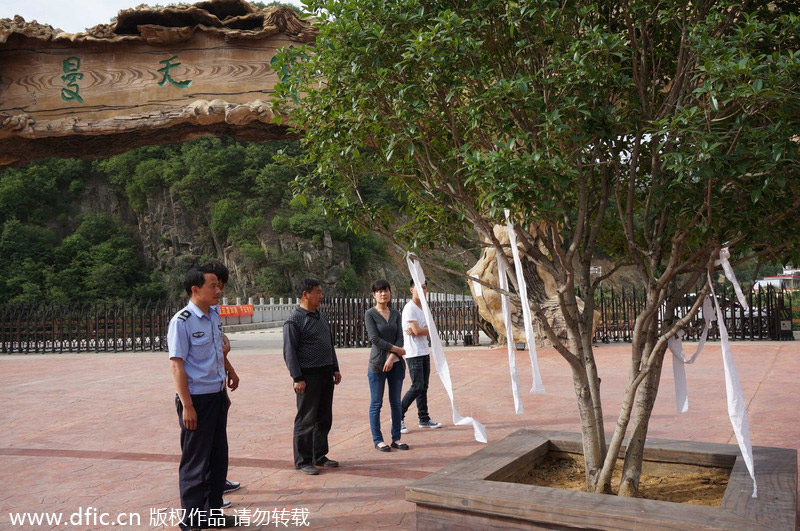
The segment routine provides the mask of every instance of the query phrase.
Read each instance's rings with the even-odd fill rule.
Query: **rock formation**
[[[566,342],[567,334],[565,325],[561,315],[557,295],[557,288],[555,280],[547,271],[522,255],[524,274],[528,289],[529,300],[538,302],[558,336]],[[499,292],[471,282],[470,288],[480,314],[501,336],[505,337],[505,327],[501,306],[501,296]],[[477,263],[466,274],[478,278],[492,285],[498,285],[498,270],[496,260],[496,249],[492,247],[485,247]],[[520,297],[515,293],[510,298],[511,313],[514,335],[513,342],[526,343]],[[545,334],[541,323],[531,309],[534,333],[539,347],[548,347],[553,346]],[[494,225],[494,235],[502,245],[509,245],[508,231],[504,225]],[[506,253],[510,264],[514,264],[510,248]],[[595,312],[595,323],[599,317],[599,313]],[[579,301],[579,309],[583,309],[582,301]]]

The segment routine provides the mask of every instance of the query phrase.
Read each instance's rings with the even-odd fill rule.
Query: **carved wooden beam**
[[[285,119],[278,125],[269,98],[278,77],[269,65],[278,48],[314,41],[317,29],[287,8],[257,9],[242,0],[215,0],[187,6],[122,10],[114,24],[96,26],[85,33],[70,34],[36,23],[26,23],[20,18],[0,20],[0,142],[0,165],[15,165],[46,157],[106,157],[141,145],[175,143],[204,135],[226,135],[249,140],[272,140],[292,137]]]

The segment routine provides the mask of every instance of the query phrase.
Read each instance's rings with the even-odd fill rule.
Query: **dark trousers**
[[[181,503],[185,513],[181,528],[204,527],[212,509],[221,509],[222,494],[228,466],[228,447],[226,430],[228,406],[226,393],[222,391],[217,393],[191,395],[193,404],[197,414],[197,430],[186,430],[183,424],[183,406],[177,395],[175,399],[180,428],[181,458],[179,469],[179,483]]]
[[[419,422],[426,422],[430,420],[427,403],[427,393],[429,385],[430,371],[430,355],[425,355],[406,359],[411,380],[411,386],[402,398],[402,414],[404,418],[412,402],[416,401],[418,412]]]
[[[374,445],[384,441],[380,426],[380,416],[386,384],[388,381],[390,407],[392,424],[391,431],[392,442],[400,440],[401,436],[400,430],[402,417],[401,404],[402,383],[405,376],[405,370],[402,361],[397,361],[389,372],[374,373],[368,370],[368,378],[371,396],[369,411],[370,424]]]
[[[304,393],[296,393],[297,409],[294,425],[293,447],[294,451],[294,460],[296,468],[316,464],[329,452],[328,435],[332,425],[332,406],[334,387],[333,370],[320,373],[304,374],[306,385]]]

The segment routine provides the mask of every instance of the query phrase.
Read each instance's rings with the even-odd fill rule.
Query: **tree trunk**
[[[646,377],[637,390],[635,404],[632,416],[632,427],[623,465],[623,472],[619,492],[619,496],[633,497],[637,496],[642,468],[644,451],[649,422],[658,391],[666,346],[651,354],[654,358],[651,371]]]
[[[605,457],[605,441],[604,428],[602,424],[602,415],[598,420],[597,413],[597,406],[600,402],[599,396],[593,397],[593,389],[599,389],[599,383],[590,381],[588,375],[593,371],[587,371],[585,354],[581,337],[577,335],[575,330],[568,326],[567,331],[569,344],[572,350],[578,356],[579,366],[572,366],[573,381],[581,423],[587,490],[591,492],[597,491],[597,480],[602,468]],[[576,323],[573,319],[572,324]]]
[[[573,380],[581,423],[587,490],[591,492],[597,491],[597,480],[605,457],[604,453],[605,441],[600,441],[598,437],[598,431],[602,432],[602,426],[597,430],[597,420],[595,414],[594,403],[591,396],[591,391],[585,375],[573,370]]]
[[[602,455],[605,456],[607,448],[605,435],[604,424],[600,391],[600,379],[593,354],[591,342],[591,337],[586,337],[585,333],[581,339],[584,343],[582,353],[584,357],[585,370],[591,396],[594,413],[596,437],[599,443]],[[591,328],[589,328],[589,335],[591,332]]]

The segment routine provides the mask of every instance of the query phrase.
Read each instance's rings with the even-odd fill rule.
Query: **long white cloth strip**
[[[744,310],[748,310],[749,306],[745,297],[736,278],[729,260],[730,254],[729,249],[727,247],[720,249],[720,260],[715,261],[715,265],[722,265],[725,276],[733,285],[737,297]]]
[[[679,330],[676,335],[668,340],[668,346],[673,355],[673,369],[677,412],[682,413],[687,412],[689,408],[686,374],[684,364],[692,364],[696,359],[702,350],[706,342],[711,323],[716,320],[712,307],[710,297],[707,296],[703,302],[703,310],[704,326],[697,349],[691,358],[687,360],[683,352],[682,345],[683,330]]]
[[[724,365],[728,412],[739,447],[753,482],[752,498],[757,498],[757,485],[754,473],[754,466],[749,431],[749,425],[745,401],[730,347],[728,333],[724,321],[724,317],[712,285],[710,274],[708,280],[714,300],[721,341],[721,345]]]
[[[428,327],[431,346],[431,353],[437,373],[448,395],[451,405],[454,425],[472,425],[474,430],[474,437],[478,442],[487,443],[485,426],[471,417],[462,417],[455,407],[452,383],[448,366],[435,322],[425,295],[421,292],[420,299]],[[406,257],[410,273],[414,281],[415,286],[422,286],[425,281],[424,273],[418,260],[412,259],[413,255],[409,252]]]
[[[504,319],[507,342],[508,357],[515,411],[516,415],[524,412],[519,390],[519,382],[516,365],[515,354],[515,343],[513,333],[513,324],[511,320],[511,315],[509,297],[505,293],[501,293],[501,302],[503,319]],[[501,290],[508,291],[508,274],[505,262],[501,260],[499,254],[495,256],[498,268],[498,284]]]
[[[545,393],[538,362],[538,357],[532,324],[532,320],[527,292],[527,288],[519,252],[517,245],[514,227],[510,220],[510,213],[508,209],[504,210],[511,249],[515,266],[516,275],[523,317],[526,340],[532,369],[532,385],[530,393]]]

